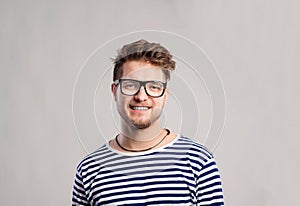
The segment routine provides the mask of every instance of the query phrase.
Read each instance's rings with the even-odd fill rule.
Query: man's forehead
[[[144,67],[124,68],[123,69],[123,77],[150,77],[163,78],[164,76],[163,69],[159,67],[148,66],[144,66]]]

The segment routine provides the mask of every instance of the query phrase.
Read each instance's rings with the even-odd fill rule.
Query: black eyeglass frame
[[[143,86],[145,91],[147,95],[154,98],[158,98],[164,95],[167,85],[167,82],[155,81],[154,80],[150,81],[141,81],[133,79],[118,79],[114,81],[114,83],[117,87],[122,81],[130,80],[131,81],[138,82],[140,86],[139,87],[139,88],[136,93],[132,94],[133,95],[126,94],[123,92],[122,87],[121,85],[120,89],[122,94],[125,95],[129,96],[133,96],[137,95],[140,91],[141,87]],[[160,83],[163,85],[163,90],[161,95],[157,96],[150,95],[147,90],[146,86],[147,82],[148,84],[149,82]]]

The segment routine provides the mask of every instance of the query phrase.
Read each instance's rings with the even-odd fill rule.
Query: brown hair
[[[166,79],[169,80],[170,78],[170,71],[175,70],[176,62],[172,60],[172,56],[169,51],[158,43],[151,43],[143,39],[138,41],[125,45],[119,50],[117,56],[113,60],[114,64],[113,77],[113,81],[117,80],[122,76],[123,72],[122,65],[127,61],[135,60],[137,61],[141,60],[153,64],[153,65],[162,67],[163,71],[166,75]]]

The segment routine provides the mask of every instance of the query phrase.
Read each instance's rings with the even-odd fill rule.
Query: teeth
[[[148,110],[148,107],[138,106],[134,106],[133,109],[136,110]]]

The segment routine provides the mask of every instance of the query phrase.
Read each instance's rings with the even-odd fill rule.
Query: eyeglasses
[[[116,86],[119,84],[120,84],[121,92],[122,94],[130,96],[133,96],[139,93],[141,86],[143,86],[147,95],[153,97],[161,97],[164,93],[167,85],[168,84],[163,82],[157,81],[142,81],[131,79],[119,79],[113,82]]]

